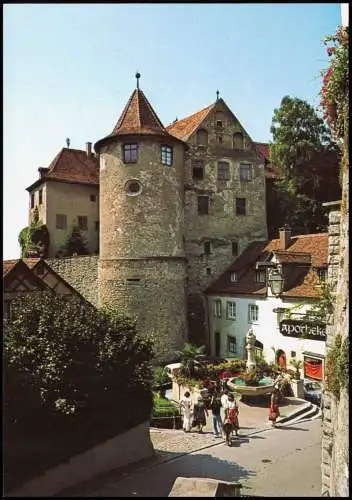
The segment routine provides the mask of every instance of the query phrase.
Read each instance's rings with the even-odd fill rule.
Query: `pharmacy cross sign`
[[[321,323],[316,323],[299,320],[293,320],[287,319],[280,322],[280,333],[285,336],[292,337],[308,339],[326,341],[326,325]]]

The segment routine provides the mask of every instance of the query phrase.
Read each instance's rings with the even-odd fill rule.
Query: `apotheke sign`
[[[326,341],[326,325],[319,323],[308,322],[296,320],[291,320],[287,319],[280,322],[280,333],[285,336],[291,337],[309,339]]]

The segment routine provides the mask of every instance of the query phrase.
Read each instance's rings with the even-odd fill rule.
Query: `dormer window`
[[[138,144],[134,143],[132,144],[124,144],[123,147],[123,159],[124,163],[136,163],[138,159]]]
[[[230,281],[233,283],[238,281],[238,277],[237,272],[233,271],[230,274]]]
[[[266,270],[264,269],[260,269],[256,271],[256,283],[266,283]]]
[[[173,148],[169,146],[164,145],[162,146],[161,147],[161,163],[164,165],[168,166],[172,166],[173,160]]]

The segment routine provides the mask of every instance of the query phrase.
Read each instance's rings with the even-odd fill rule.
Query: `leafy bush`
[[[30,225],[22,229],[19,234],[18,239],[21,249],[21,257],[25,258],[29,257],[30,252],[36,252],[41,255],[45,258],[47,254],[49,245],[49,232],[46,225],[42,223],[39,219],[39,212],[37,207],[36,207],[33,214],[33,219]]]
[[[153,398],[153,408],[151,418],[151,423],[153,426],[165,428],[179,428],[181,423],[181,415],[179,406],[175,403],[165,398],[161,397],[159,393],[154,393]]]
[[[180,370],[180,374],[191,378],[195,375],[195,364],[198,359],[204,354],[205,346],[197,346],[186,342],[182,350],[178,352],[180,358],[181,364]]]

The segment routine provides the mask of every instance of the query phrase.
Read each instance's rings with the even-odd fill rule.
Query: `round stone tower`
[[[184,250],[184,155],[186,144],[168,133],[160,121],[138,84],[139,77],[137,73],[137,85],[112,133],[95,144],[95,150],[100,156],[100,217],[99,306],[109,305],[132,317],[136,317],[139,331],[144,334],[154,334],[156,342],[155,346],[157,359],[167,361],[173,358],[176,350],[180,349],[187,338],[186,307],[186,278],[187,268]]]

